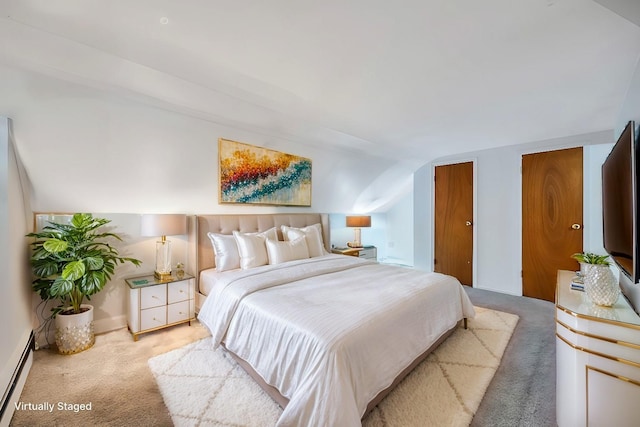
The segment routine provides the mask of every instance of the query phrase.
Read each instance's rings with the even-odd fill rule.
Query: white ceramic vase
[[[585,292],[592,302],[598,305],[605,306],[611,306],[617,301],[620,294],[620,289],[613,273],[608,265],[590,264],[586,264],[586,273],[584,277],[584,282]]]
[[[93,320],[93,306],[84,304],[80,307],[87,310],[77,314],[59,314],[55,316],[56,326],[56,331],[55,336],[58,349],[61,354],[73,354],[78,353],[92,347],[95,342],[95,338]]]

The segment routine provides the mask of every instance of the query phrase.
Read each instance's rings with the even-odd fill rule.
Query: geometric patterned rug
[[[468,321],[468,329],[459,328],[403,380],[363,421],[362,425],[367,427],[400,426],[468,426],[472,419],[500,362],[501,358],[518,321],[518,316],[475,306],[477,317]],[[213,350],[209,337],[181,348],[150,358],[148,362],[175,426],[180,427],[205,426],[236,426],[259,427],[275,425],[281,413],[280,407],[221,349]]]

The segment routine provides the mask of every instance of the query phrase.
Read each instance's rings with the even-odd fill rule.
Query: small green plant
[[[80,313],[83,300],[102,290],[113,273],[117,264],[129,262],[137,266],[142,263],[137,259],[119,256],[118,251],[103,240],[109,238],[122,240],[118,235],[110,232],[95,231],[111,221],[103,218],[95,218],[90,214],[78,213],[73,215],[70,224],[50,223],[39,232],[30,233],[26,236],[36,238],[31,244],[33,251],[31,258],[32,273],[37,277],[32,283],[32,288],[44,300],[59,300],[60,304],[53,309],[53,317],[70,305],[74,314]]]
[[[571,257],[581,263],[603,265],[610,265],[610,262],[608,260],[608,255],[600,255],[592,253],[584,252],[582,253],[574,253]]]

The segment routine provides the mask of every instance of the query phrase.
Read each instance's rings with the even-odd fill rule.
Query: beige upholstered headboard
[[[277,228],[279,239],[283,240],[280,228],[283,225],[294,227],[303,227],[319,223],[322,225],[323,239],[326,249],[330,251],[329,219],[327,214],[310,213],[308,214],[247,214],[231,215],[227,214],[217,215],[197,215],[196,220],[196,235],[197,239],[196,270],[198,279],[201,271],[215,266],[213,248],[207,233],[211,232],[223,234],[232,234],[233,230],[237,230],[241,232],[260,232],[273,227]]]

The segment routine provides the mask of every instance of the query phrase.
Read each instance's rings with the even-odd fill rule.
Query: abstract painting
[[[219,203],[260,204],[294,206],[311,206],[311,168],[312,164],[310,159],[230,140],[219,138],[219,168],[220,188]]]

